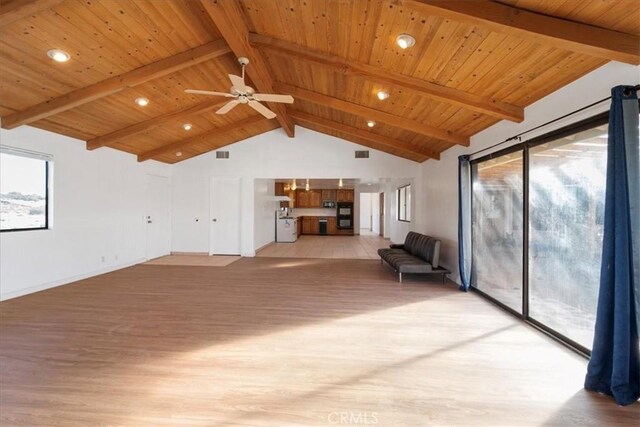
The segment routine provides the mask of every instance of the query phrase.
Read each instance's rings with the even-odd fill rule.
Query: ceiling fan
[[[231,81],[232,85],[229,93],[202,90],[186,89],[185,93],[215,96],[221,96],[230,98],[234,98],[216,111],[216,114],[225,114],[239,104],[247,104],[268,119],[274,118],[276,114],[258,101],[284,103],[293,103],[294,99],[291,95],[268,94],[262,94],[256,93],[252,87],[245,85],[244,77],[245,75],[245,66],[249,64],[249,60],[244,57],[239,57],[238,61],[242,67],[242,76],[238,76],[230,74],[228,75]]]

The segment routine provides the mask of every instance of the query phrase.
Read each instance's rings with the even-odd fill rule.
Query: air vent
[[[356,150],[355,153],[355,158],[369,158],[369,151],[367,150]]]
[[[228,159],[229,157],[229,151],[216,151],[216,158],[219,159]]]

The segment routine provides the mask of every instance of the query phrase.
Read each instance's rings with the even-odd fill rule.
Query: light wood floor
[[[366,235],[344,236],[322,236],[306,235],[300,236],[296,242],[292,243],[273,243],[265,247],[257,253],[258,257],[308,258],[360,259],[380,259],[377,253],[378,248],[389,247],[390,241],[374,234]]]
[[[228,265],[240,259],[240,256],[211,256],[204,254],[173,254],[154,259],[145,263],[148,265],[165,265],[188,266],[200,266],[223,267]]]
[[[473,294],[460,293],[453,285],[422,277],[410,277],[400,286],[392,270],[372,260],[244,258],[226,267],[194,267],[140,265],[1,303],[0,380],[0,426],[331,426],[335,425],[426,426],[635,426],[640,424],[640,405],[618,408],[611,399],[582,390],[586,361]]]

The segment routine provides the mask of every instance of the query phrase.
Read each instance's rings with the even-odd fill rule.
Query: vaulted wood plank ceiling
[[[150,159],[174,163],[277,128],[293,137],[293,123],[419,162],[438,158],[441,152],[456,144],[467,145],[470,137],[500,120],[523,121],[525,107],[609,61],[640,63],[640,2],[633,0],[502,0],[498,1],[386,0],[192,0],[4,0],[0,5],[0,113],[5,129],[27,124],[87,141],[87,149],[113,148],[136,154],[141,162]],[[235,57],[249,56],[248,83],[260,91],[294,95],[294,105],[267,104],[278,116],[270,121],[244,105],[222,116],[214,113],[227,99],[185,94],[186,88],[228,92],[230,83],[226,74],[241,74]],[[56,63],[47,57],[48,49],[61,48],[72,56],[68,62]],[[394,40],[402,33],[414,35],[416,45],[403,51]],[[143,109],[133,102],[140,96],[151,100]],[[381,101],[376,95],[379,90],[389,92],[389,98]],[[367,127],[367,120],[376,120],[375,128]],[[183,129],[185,122],[193,126],[188,132]]]

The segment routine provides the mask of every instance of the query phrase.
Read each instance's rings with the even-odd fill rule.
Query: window
[[[499,304],[587,354],[592,344],[597,302],[602,241],[607,149],[607,114],[603,114],[473,161],[472,166],[472,227],[473,255],[471,282],[473,287]]]
[[[0,153],[0,231],[14,231],[47,229],[49,225],[48,220],[48,188],[49,160],[44,156],[30,153],[26,154],[16,150],[3,147]]]
[[[397,192],[398,218],[399,221],[410,222],[411,220],[411,185],[408,185],[398,188]]]

